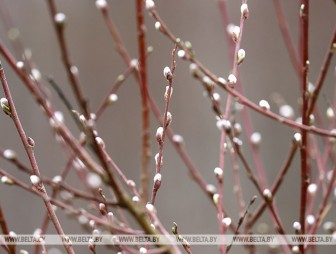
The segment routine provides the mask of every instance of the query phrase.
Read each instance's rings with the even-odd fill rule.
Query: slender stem
[[[235,43],[235,47],[232,62],[233,60],[233,64],[232,73],[236,78],[238,75],[238,51],[239,51],[242,39],[243,29],[244,31],[244,24],[246,19],[243,14],[242,16],[241,14],[240,23],[240,32],[236,42]],[[222,218],[223,216],[221,207],[222,207],[223,200],[222,202],[223,194],[223,183],[222,179],[218,179],[218,192],[219,196],[218,211],[218,223],[220,227],[220,231],[223,235],[224,233],[224,228],[222,225]],[[221,130],[220,147],[220,166],[224,171],[224,154],[221,149],[224,149],[224,143],[226,138],[226,134],[224,129]],[[230,110],[232,102],[232,97],[233,96],[229,95],[226,103],[224,119],[228,119],[229,118]],[[221,253],[225,254],[226,253],[226,249],[224,245],[221,245],[220,248]],[[247,2],[246,0],[242,0],[242,4],[246,4]]]
[[[317,100],[327,74],[329,68],[331,63],[332,58],[335,52],[336,34],[336,28],[335,28],[332,36],[330,44],[329,44],[327,52],[323,63],[317,80],[316,83],[315,89],[312,95],[310,102],[309,108],[307,112],[308,116],[313,113]]]
[[[143,5],[143,0],[136,0],[137,22],[138,41],[139,59],[139,69],[141,85],[140,87],[142,106],[142,157],[141,180],[141,193],[142,199],[146,202],[148,199],[149,194],[148,190],[149,184],[149,172],[151,151],[150,148],[150,122],[148,100],[147,92],[148,88],[147,79],[146,43],[145,30],[145,25]]]
[[[105,22],[109,31],[112,36],[114,41],[115,41],[115,44],[117,51],[125,61],[125,62],[130,69],[132,67],[131,63],[131,59],[126,49],[122,40],[119,32],[117,28],[114,24],[113,20],[111,19],[109,9],[107,5],[106,8],[101,8],[101,11]]]
[[[332,174],[327,190],[326,194],[323,197],[323,199],[319,207],[315,222],[313,226],[310,230],[310,233],[314,234],[315,233],[323,218],[322,216],[324,213],[325,209],[327,209],[327,204],[328,200],[334,189],[334,185],[336,181],[336,168],[334,168],[332,172]]]
[[[118,77],[113,84],[103,100],[96,111],[96,122],[99,119],[104,111],[108,106],[110,102],[109,103],[109,99],[110,95],[116,93],[116,92],[120,87],[123,83],[130,75],[134,70],[134,67],[132,66],[126,69],[123,74],[119,75]]]
[[[300,65],[300,64],[297,53],[294,46],[291,35],[290,34],[288,26],[282,5],[281,0],[273,0],[277,17],[278,22],[282,36],[284,40],[290,59],[295,70],[300,77],[301,70]]]
[[[166,134],[167,128],[169,124],[168,119],[168,115],[169,105],[171,97],[172,92],[173,78],[175,70],[176,65],[175,64],[175,53],[177,48],[176,44],[172,52],[171,75],[170,73],[167,78],[169,83],[167,92],[166,93],[166,101],[164,113],[163,127],[162,139],[158,140],[159,146],[159,155],[156,162],[156,174],[160,174],[162,166],[163,156],[163,151]],[[151,203],[154,204],[158,190],[159,189],[161,184],[161,180],[157,181],[159,182],[155,182],[153,188],[152,192]]]
[[[75,71],[70,60],[69,49],[68,51],[67,45],[65,39],[65,35],[64,30],[65,24],[57,24],[57,21],[55,19],[57,14],[57,10],[56,5],[54,0],[49,0],[48,3],[50,13],[54,27],[55,28],[61,52],[63,62],[65,66],[66,71],[77,102],[86,118],[89,119],[90,115],[88,108],[87,102],[84,96],[78,80],[76,68]]]
[[[5,217],[4,213],[2,209],[2,207],[0,204],[0,227],[4,235],[9,235],[9,231]],[[2,245],[7,249],[8,249],[8,253],[13,254],[17,253],[16,252],[15,249],[15,245],[12,245],[12,244],[8,246],[6,244]]]
[[[237,197],[238,202],[239,206],[240,214],[241,216],[244,212],[245,208],[245,203],[243,195],[243,189],[241,183],[239,171],[239,164],[237,160],[237,156],[236,153],[230,151],[233,175],[234,179],[234,185],[233,190]]]
[[[245,219],[249,211],[249,209],[253,204],[257,198],[257,196],[254,196],[250,201],[247,207],[244,212],[239,219],[238,224],[238,225],[235,232],[234,231],[234,235],[238,235],[239,234],[239,230]],[[232,247],[233,245],[233,241],[227,246],[226,251],[226,253],[228,253]]]
[[[302,125],[309,125],[308,104],[308,96],[307,92],[308,86],[308,70],[309,66],[308,45],[308,36],[309,14],[309,0],[302,0],[300,10],[300,40],[301,62],[302,69],[301,72],[301,86],[303,91],[302,98]],[[308,138],[307,131],[301,128],[302,144],[300,151],[301,157],[301,186],[300,209],[300,213],[301,233],[304,235],[306,230],[305,225],[306,214],[307,196],[307,190],[309,182],[309,178],[308,151]],[[300,245],[300,250],[302,254],[304,254],[305,250],[304,245]]]
[[[230,59],[233,59],[234,57],[234,47],[235,47],[232,39],[229,35],[226,30],[227,29],[229,24],[230,24],[229,13],[227,9],[226,0],[218,0],[218,5],[220,12],[224,30],[225,28],[225,32],[224,32],[229,50],[230,55]]]
[[[295,156],[296,152],[298,149],[296,145],[292,145],[289,155],[284,164],[280,170],[278,175],[272,187],[271,188],[271,192],[274,198],[279,189],[285,177],[285,176],[289,169]],[[249,226],[253,226],[253,225],[258,219],[260,217],[267,206],[266,202],[263,203],[263,204],[259,206],[249,220]]]

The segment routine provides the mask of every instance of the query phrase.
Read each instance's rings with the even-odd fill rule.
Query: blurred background
[[[273,1],[257,0],[248,1],[250,14],[246,22],[241,45],[246,51],[246,59],[238,69],[246,96],[256,103],[261,99],[269,100],[273,112],[278,112],[278,105],[272,100],[274,93],[280,94],[285,101],[295,109],[298,117],[299,80],[291,63],[278,26]],[[56,0],[57,9],[66,15],[66,37],[72,61],[79,69],[79,79],[92,110],[96,109],[117,77],[126,70],[126,65],[116,51],[111,37],[100,12],[96,9],[94,0]],[[178,58],[174,81],[174,90],[169,110],[173,116],[172,129],[183,136],[188,153],[204,178],[210,184],[217,184],[212,170],[219,164],[219,133],[209,99],[203,95],[203,86],[191,77],[188,63]],[[185,41],[190,41],[198,59],[216,75],[227,77],[232,67],[223,26],[217,1],[189,0],[156,0],[157,10],[175,35]],[[46,1],[36,0],[0,0],[0,38],[18,58],[8,39],[8,28],[17,27],[23,47],[31,49],[33,61],[43,76],[52,75],[71,101],[75,102],[62,62],[56,35]],[[169,141],[164,148],[163,182],[159,191],[156,204],[159,216],[164,226],[169,230],[175,221],[181,232],[188,234],[218,234],[218,229],[216,212],[211,202],[190,177],[185,166]],[[139,89],[133,77],[129,77],[117,92],[119,101],[107,109],[97,124],[97,129],[106,144],[107,151],[128,177],[138,183],[141,164],[141,105]],[[1,57],[16,105],[27,135],[33,138],[36,144],[35,152],[42,173],[52,178],[62,170],[67,159],[61,145],[56,142],[48,121],[25,87]],[[0,201],[10,228],[13,232],[30,234],[40,225],[46,209],[40,199],[15,187],[0,185]],[[262,134],[261,156],[270,185],[288,155],[294,130],[250,111],[254,129]],[[310,68],[309,77],[311,82],[315,83],[335,25],[335,2],[330,0],[311,1],[309,39]],[[155,49],[148,59],[148,70],[149,88],[159,106],[163,110],[166,81],[162,74],[163,68],[171,63],[172,42],[154,28],[154,20],[146,12],[147,44]],[[299,219],[300,172],[299,155],[297,155],[275,201],[288,233],[293,233],[292,223]],[[132,58],[138,57],[135,11],[135,1],[126,0],[108,0],[111,15]],[[1,148],[15,150],[19,158],[28,165],[28,161],[12,122],[5,114],[0,114],[2,130],[0,134]],[[224,193],[223,204],[236,224],[239,218],[238,202],[234,194],[231,165],[228,161],[224,170]],[[298,46],[299,1],[282,1],[294,44]],[[324,110],[333,99],[333,89],[335,85],[334,59],[318,103]],[[83,232],[76,219],[57,211],[66,233]],[[65,121],[77,138],[79,133],[65,107],[51,88],[56,109],[64,112]],[[230,22],[239,26],[241,1],[227,0]],[[246,176],[244,168],[240,167],[244,197],[247,203],[257,192]],[[1,158],[1,167],[30,185],[28,176],[21,173],[12,165]],[[155,134],[158,124],[151,113],[152,156],[158,152]],[[267,213],[256,223],[255,232],[268,225],[270,232],[274,232],[270,218]],[[246,144],[243,150],[252,166],[253,161],[247,144],[249,137],[242,135],[242,139]],[[208,251],[218,253],[216,246],[203,247],[191,247],[195,252]],[[67,183],[80,186],[75,174],[71,173]],[[221,90],[217,90],[221,95],[221,104],[225,105],[227,95]],[[335,208],[330,213],[329,220],[336,221]],[[319,248],[324,253],[333,253],[330,247]],[[55,248],[49,254],[64,253],[61,245],[58,252]],[[230,253],[241,253],[241,248],[235,246]],[[260,197],[250,211],[255,209],[261,201]],[[86,203],[76,202],[76,207],[84,207]],[[153,159],[151,163],[152,177],[155,168]],[[260,253],[266,253],[270,250],[265,247]],[[48,232],[55,232],[51,224]],[[89,249],[83,249],[81,253],[89,253]]]

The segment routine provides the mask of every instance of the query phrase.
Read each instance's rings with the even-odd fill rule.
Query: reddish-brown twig
[[[154,183],[152,191],[151,201],[151,205],[155,203],[156,196],[159,189],[161,185],[161,171],[163,159],[163,151],[167,128],[171,121],[171,116],[167,116],[171,113],[168,112],[169,108],[169,104],[171,99],[172,92],[173,78],[175,70],[176,65],[175,62],[175,53],[177,48],[176,44],[172,52],[172,59],[171,68],[167,67],[166,67],[168,71],[166,74],[164,69],[164,72],[165,76],[169,83],[168,88],[165,95],[166,101],[165,108],[164,112],[163,125],[162,127],[159,127],[157,134],[157,139],[159,146],[159,152],[156,161],[156,174],[154,178]],[[160,128],[162,128],[162,132],[158,132]]]
[[[300,41],[301,63],[301,75],[300,79],[302,91],[302,125],[309,125],[308,104],[308,98],[307,94],[308,84],[308,71],[309,67],[308,44],[308,38],[309,16],[309,0],[302,0],[300,8]],[[310,180],[309,179],[310,175],[309,171],[308,142],[308,135],[306,130],[302,129],[301,128],[302,144],[300,151],[301,157],[301,186],[300,209],[300,215],[301,233],[305,234],[306,209],[307,201],[307,188]],[[305,250],[304,245],[300,245],[300,250],[302,254],[304,254]]]
[[[141,196],[144,201],[148,201],[149,191],[148,192],[149,185],[149,171],[151,151],[150,148],[150,120],[148,100],[147,89],[148,91],[147,69],[146,52],[147,50],[146,45],[145,26],[143,4],[143,0],[136,0],[136,9],[138,40],[139,62],[139,71],[141,84],[140,88],[142,108],[142,156],[141,179]]]

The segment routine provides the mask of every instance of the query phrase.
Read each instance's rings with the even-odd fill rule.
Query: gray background
[[[269,100],[273,111],[278,112],[276,104],[271,99],[271,94],[277,92],[297,110],[297,99],[299,95],[299,81],[289,60],[278,26],[272,1],[258,0],[249,2],[250,16],[246,23],[242,43],[247,55],[245,62],[238,68],[248,98],[257,103],[261,99]],[[67,15],[66,39],[68,43],[73,63],[78,66],[84,93],[90,100],[90,107],[95,110],[117,76],[125,70],[126,66],[114,49],[114,45],[99,11],[95,8],[94,1],[82,0],[58,0],[57,9]],[[216,127],[216,122],[208,99],[204,97],[201,85],[190,76],[187,63],[178,59],[170,111],[173,116],[172,128],[184,137],[189,154],[207,181],[216,184],[213,170],[218,164],[218,150],[220,133]],[[156,4],[159,12],[176,36],[191,41],[198,58],[217,75],[227,77],[233,64],[228,59],[228,52],[217,1],[187,0],[157,0]],[[190,178],[182,161],[168,141],[164,150],[163,184],[158,194],[157,205],[158,215],[168,230],[174,221],[178,223],[182,233],[197,234],[218,232],[216,213],[210,202]],[[119,101],[105,112],[97,126],[109,152],[128,177],[138,182],[140,166],[141,146],[141,118],[139,89],[133,78],[129,78],[118,92]],[[20,37],[24,45],[33,51],[33,60],[43,74],[52,74],[71,99],[73,99],[62,63],[56,37],[45,1],[31,0],[0,0],[2,12],[9,13],[15,24],[20,30]],[[42,172],[51,177],[61,170],[66,160],[61,147],[55,142],[47,120],[28,92],[6,63],[3,63],[25,131],[36,141],[36,155]],[[45,211],[41,200],[17,188],[0,185],[0,198],[10,229],[18,233],[32,233],[40,224]],[[288,153],[294,131],[273,121],[251,112],[254,128],[263,134],[263,142],[260,151],[269,181],[272,182]],[[335,3],[330,0],[311,1],[310,38],[310,80],[315,83],[335,22]],[[147,43],[155,48],[148,60],[149,86],[160,108],[164,108],[163,96],[166,83],[162,74],[163,68],[171,62],[172,43],[154,29],[153,19],[146,14],[147,34]],[[287,231],[293,234],[291,224],[299,217],[299,160],[297,155],[284,185],[280,190],[277,205]],[[109,1],[112,17],[119,29],[127,48],[133,57],[137,58],[137,45],[135,15],[135,1],[119,1]],[[2,130],[0,134],[1,147],[15,149],[22,160],[28,162],[16,131],[8,117],[1,113],[0,120]],[[237,202],[232,190],[232,178],[230,164],[226,163],[224,186],[224,205],[236,223],[238,219]],[[283,4],[295,45],[297,46],[299,2],[286,0]],[[58,212],[66,233],[81,232],[77,222]],[[240,13],[240,1],[227,1],[231,22],[238,25]],[[241,166],[242,183],[246,200],[257,194],[256,190],[246,178],[245,172]],[[334,60],[323,90],[329,101],[333,98],[330,92],[334,84]],[[17,172],[15,167],[2,160],[0,166],[29,184],[29,177]],[[158,125],[151,114],[152,151],[154,155],[158,149],[154,137]],[[6,36],[7,32],[2,19],[0,30],[1,39],[9,46]],[[206,250],[216,254],[216,246],[197,248],[196,253]],[[67,113],[66,121],[77,136],[79,134]],[[65,108],[55,94],[54,99],[58,109],[65,112]],[[78,184],[73,173],[68,183]],[[261,218],[259,222],[270,222],[268,215]],[[323,109],[328,105],[322,98],[319,102]],[[249,148],[243,149],[251,163]],[[335,211],[332,209],[330,219],[335,221]],[[220,91],[224,106],[226,94]],[[231,252],[239,253],[239,247]],[[325,248],[323,254],[331,249]],[[50,232],[54,232],[50,225]]]

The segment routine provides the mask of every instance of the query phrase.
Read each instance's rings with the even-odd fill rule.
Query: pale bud
[[[260,100],[259,102],[259,106],[263,109],[266,110],[270,110],[270,106],[268,102],[269,101],[264,100]]]
[[[336,138],[334,137],[329,137],[329,142],[333,144],[336,143]],[[336,135],[336,129],[332,129],[330,132],[330,134]]]
[[[182,59],[184,59],[186,55],[186,52],[184,50],[180,50],[177,52],[177,56]]]
[[[102,138],[98,137],[96,137],[95,140],[98,145],[103,149],[105,148],[105,143]]]
[[[242,132],[242,127],[240,123],[235,123],[233,127],[234,133],[235,136],[239,136]]]
[[[139,65],[139,63],[137,59],[132,59],[130,62],[130,66],[133,68],[137,69]]]
[[[7,149],[3,151],[3,157],[8,160],[12,160],[16,159],[16,152],[10,149]]]
[[[293,140],[294,144],[300,146],[302,142],[302,137],[300,133],[295,133],[294,135],[294,139]]]
[[[314,215],[310,215],[312,214],[308,215],[307,214],[306,221],[308,225],[313,225],[315,223],[315,219]]]
[[[52,180],[53,183],[58,184],[62,182],[62,177],[59,175],[55,176],[54,176]]]
[[[156,165],[158,166],[159,164],[159,155],[161,154],[157,153],[154,158],[155,160]],[[163,160],[163,156],[161,156],[161,160],[160,163],[162,166]]]
[[[328,107],[328,109],[326,111],[326,115],[329,120],[333,120],[335,116],[334,110],[330,107]]]
[[[173,141],[174,142],[178,144],[182,144],[184,141],[183,137],[181,135],[175,134],[172,139]]]
[[[167,80],[171,80],[172,78],[172,74],[171,69],[167,66],[166,66],[163,71],[164,76]]]
[[[84,125],[86,124],[86,119],[84,115],[80,115],[79,118],[80,122]]]
[[[221,77],[220,76],[217,80],[220,84],[225,86],[226,84],[227,86],[227,81],[223,78]]]
[[[171,124],[172,120],[172,114],[169,112],[167,112],[167,121],[166,126],[169,126]]]
[[[292,253],[296,253],[295,254],[300,252],[300,250],[298,246],[297,245],[293,245],[295,246],[292,246]]]
[[[256,146],[260,145],[262,138],[260,133],[259,132],[255,132],[251,135],[250,140],[251,144],[255,145]]]
[[[154,181],[154,183],[161,182],[162,178],[162,175],[160,173],[156,173],[153,179]]]
[[[248,18],[249,12],[248,5],[245,3],[244,2],[241,6],[241,10],[240,8],[241,12],[241,15],[246,19]]]
[[[204,76],[202,79],[203,83],[207,86],[206,87],[210,88],[214,86],[214,82],[207,76]]]
[[[311,183],[308,187],[308,192],[311,194],[315,194],[317,190],[317,185],[315,183]]]
[[[308,125],[313,125],[315,122],[315,116],[312,114],[310,114],[309,117],[309,121]]]
[[[40,178],[36,175],[31,175],[30,177],[31,183],[35,186],[41,183],[41,182]]]
[[[207,184],[206,187],[207,192],[214,194],[217,190],[215,186],[212,184]]]
[[[20,61],[16,62],[16,67],[21,70],[22,69],[24,68],[24,63],[25,62]]]
[[[18,236],[17,235],[14,231],[10,231],[9,234],[9,236],[14,238]]]
[[[107,213],[106,205],[103,203],[99,203],[99,209],[102,215],[105,216]]]
[[[242,63],[244,61],[246,54],[244,49],[239,49],[237,53],[237,58],[238,64]]]
[[[243,141],[240,139],[236,137],[233,138],[233,143],[237,146],[239,147],[243,145]]]
[[[10,116],[11,114],[11,107],[10,109],[9,103],[7,99],[8,98],[1,98],[0,100],[0,104],[5,114]]]
[[[214,194],[213,195],[213,200],[214,204],[216,204],[217,205],[219,201],[219,195],[220,194],[216,193]]]
[[[121,75],[118,75],[117,79],[117,83],[118,81],[119,83],[124,81],[125,80],[125,76],[123,74],[119,74]]]
[[[165,94],[164,95],[166,101],[168,99],[168,96],[169,96],[169,99],[170,98],[173,92],[173,88],[169,86],[166,86]],[[168,95],[169,91],[170,88],[170,95],[169,95]]]
[[[100,177],[100,176],[95,173],[90,172],[90,174],[89,172],[86,179],[88,184],[91,188],[96,189],[100,187],[102,183],[102,181]]]
[[[134,188],[136,185],[134,181],[132,180],[127,180],[127,185],[132,188]]]
[[[240,35],[240,27],[238,26],[232,25],[232,24],[228,26],[229,33],[232,37],[232,38],[235,43],[238,39]]]
[[[139,252],[140,254],[144,254],[147,253],[147,249],[145,247],[141,247],[139,250]]]
[[[158,21],[156,21],[154,25],[156,30],[160,30],[161,27],[161,23]]]
[[[138,203],[140,200],[138,196],[134,196],[133,195],[132,200],[134,203]]]
[[[214,101],[218,101],[216,102],[220,101],[220,97],[221,99],[220,94],[216,93],[213,93],[212,96]]]
[[[299,231],[301,230],[301,226],[300,222],[295,221],[293,224],[293,226],[294,230]]]
[[[225,217],[222,219],[222,223],[227,227],[229,227],[231,225],[232,221],[233,220],[229,217]]]
[[[235,75],[234,74],[230,74],[228,77],[228,83],[230,87],[234,87],[237,82],[237,79]]]
[[[313,83],[309,82],[308,85],[308,89],[307,87],[308,93],[310,96],[314,93],[315,89],[315,85]]]
[[[39,70],[35,68],[34,67],[31,71],[31,74],[34,80],[36,81],[40,81],[42,77],[42,76]]]
[[[226,132],[230,132],[232,128],[231,122],[229,120],[223,119],[221,119],[217,121],[216,125],[219,130],[222,130],[224,128]]]
[[[195,63],[191,63],[189,66],[189,70],[192,75],[197,76],[199,75],[199,70],[196,64]]]
[[[331,233],[336,230],[335,224],[333,222],[329,221],[328,221],[323,224],[323,228],[326,232]]]
[[[96,0],[95,4],[97,9],[102,10],[106,10],[107,6],[107,4],[106,0]]]
[[[108,220],[111,222],[114,220],[114,216],[113,212],[108,212],[107,215]]]
[[[155,208],[153,204],[149,203],[146,204],[146,209],[150,212],[155,212]]]
[[[97,223],[93,220],[91,220],[89,221],[89,225],[91,228],[95,228],[96,224]]]
[[[113,93],[109,95],[108,99],[108,103],[111,104],[115,103],[118,99],[118,95]]]
[[[282,105],[279,109],[279,114],[284,117],[287,118],[292,119],[294,116],[294,112],[293,108],[289,105]]]
[[[223,169],[219,167],[217,167],[214,169],[214,173],[218,179],[222,179],[223,175]]]
[[[55,23],[59,26],[63,26],[65,23],[66,19],[66,15],[63,13],[57,13],[54,18]]]
[[[155,6],[155,4],[153,0],[146,0],[145,5],[147,10],[152,10]]]
[[[159,127],[157,130],[156,135],[156,139],[158,143],[161,143],[162,142],[163,134],[163,129],[164,131],[163,127]]]
[[[87,225],[89,221],[90,220],[86,217],[88,216],[86,216],[82,214],[83,215],[78,216],[78,221],[80,225]]]
[[[263,195],[268,202],[271,202],[273,198],[271,191],[268,189],[264,189],[263,194]]]
[[[6,176],[2,176],[1,178],[1,182],[4,184],[11,185],[15,182],[13,180]]]

